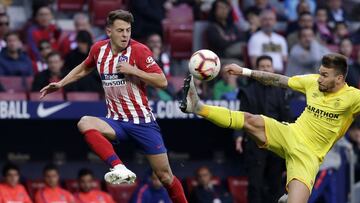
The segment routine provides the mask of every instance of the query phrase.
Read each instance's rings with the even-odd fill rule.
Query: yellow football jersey
[[[327,93],[319,91],[319,86],[317,80],[320,76],[317,74],[311,74],[309,75],[304,75],[291,77],[288,82],[289,87],[306,95],[306,107],[300,116],[292,126],[300,133],[306,143],[316,154],[321,160],[331,148],[335,142],[343,136],[353,121],[360,111],[360,90],[348,86],[346,83],[343,88],[334,93]]]

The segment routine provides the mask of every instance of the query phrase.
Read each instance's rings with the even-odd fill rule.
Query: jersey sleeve
[[[145,46],[141,46],[138,50],[137,54],[137,58],[135,60],[136,66],[140,69],[148,73],[162,73],[162,71],[158,64],[155,61],[153,57],[153,53],[150,50],[150,49]]]
[[[360,90],[357,90],[355,95],[354,93],[353,96],[350,98],[354,100],[353,103],[353,108],[352,110],[354,117],[358,116],[360,113]]]
[[[311,74],[307,75],[300,75],[294,76],[289,78],[288,82],[288,86],[292,89],[296,91],[297,91],[301,92],[305,94],[308,87],[316,82],[316,74]]]
[[[98,47],[97,44],[94,44],[91,48],[89,53],[87,57],[84,61],[84,65],[85,64],[87,68],[92,68],[96,66],[96,52],[98,51]]]
[[[46,203],[43,201],[43,197],[42,199],[41,194],[42,190],[40,190],[36,192],[34,200],[35,203]]]

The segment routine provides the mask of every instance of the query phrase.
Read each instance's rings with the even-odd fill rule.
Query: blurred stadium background
[[[339,52],[349,57],[349,84],[358,88],[360,75],[360,2],[356,0],[255,0],[228,0],[229,12],[226,23],[218,35],[214,36],[214,16],[211,9],[214,0],[0,0],[0,127],[1,131],[0,152],[0,168],[9,162],[17,164],[21,170],[21,181],[31,195],[42,185],[42,168],[49,163],[54,163],[60,168],[61,187],[75,192],[77,173],[83,167],[91,169],[100,183],[99,188],[110,193],[117,202],[127,202],[146,174],[149,167],[145,158],[131,141],[126,141],[116,145],[116,150],[126,165],[138,175],[139,180],[135,185],[117,186],[103,184],[103,175],[109,168],[89,149],[75,126],[81,116],[86,115],[103,116],[106,110],[102,90],[98,88],[101,84],[95,73],[82,81],[48,97],[44,100],[39,99],[39,89],[50,81],[58,81],[77,64],[85,58],[91,44],[106,37],[104,32],[105,20],[108,12],[119,8],[130,10],[135,16],[133,31],[133,38],[147,44],[154,52],[155,58],[164,71],[169,81],[169,87],[165,90],[148,89],[149,97],[163,134],[173,170],[182,181],[188,196],[196,184],[195,173],[196,169],[205,165],[211,170],[215,184],[221,185],[232,194],[233,201],[237,203],[247,203],[248,182],[244,155],[235,151],[233,131],[216,127],[208,122],[191,115],[185,115],[179,111],[177,99],[181,93],[182,82],[187,73],[187,60],[194,51],[204,48],[213,50],[226,62],[237,62],[249,67],[254,67],[252,60],[257,55],[251,51],[262,45],[250,43],[252,35],[262,28],[260,13],[266,8],[276,12],[277,21],[272,28],[286,40],[287,48],[273,54],[281,57],[281,65],[276,68],[277,72],[288,75],[317,72],[315,68],[321,59],[313,56],[332,51]],[[345,136],[352,148],[343,147],[341,151],[341,165],[335,172],[338,178],[337,189],[339,196],[335,202],[360,202],[360,183],[355,184],[360,178],[360,165],[355,155],[360,156],[360,137]],[[198,84],[202,98],[212,104],[228,107],[235,110],[239,109],[241,103],[236,96],[239,89],[247,86],[247,81],[242,79],[231,79],[223,75],[208,83]],[[289,110],[292,114],[292,119],[296,118],[304,107],[304,97],[289,92],[290,98]],[[310,28],[314,32],[307,35],[301,31]],[[13,56],[11,50],[18,50],[21,54]],[[322,17],[321,9],[325,10],[325,21]],[[48,64],[51,59],[60,65]],[[317,202],[327,202],[325,196]],[[294,66],[298,66],[300,70],[290,70]],[[59,56],[47,57],[53,52]],[[11,38],[12,32],[16,32],[15,39]]]

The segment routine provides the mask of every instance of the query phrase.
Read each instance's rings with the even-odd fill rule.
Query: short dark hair
[[[54,56],[59,56],[62,60],[62,56],[61,53],[56,51],[53,51],[51,52],[47,55],[45,59],[46,61],[47,63],[49,59]]]
[[[343,55],[336,53],[332,53],[330,54],[324,55],[321,61],[321,65],[325,67],[326,68],[331,68],[335,69],[338,73],[344,76],[344,78],[346,77],[348,69],[347,64],[347,57]]]
[[[78,179],[79,179],[84,176],[89,175],[91,175],[93,177],[94,176],[93,172],[89,169],[85,168],[83,168],[79,170],[78,175]]]
[[[125,21],[129,23],[133,23],[134,19],[133,15],[128,11],[127,11],[120,9],[119,10],[115,10],[110,12],[109,13],[107,17],[106,24],[106,26],[110,26],[113,25],[114,21],[117,20],[121,20]]]
[[[256,60],[256,68],[257,68],[262,60],[267,60],[271,61],[272,64],[273,62],[272,57],[271,57],[267,55],[263,55],[259,56]]]
[[[10,31],[6,33],[4,37],[4,40],[6,41],[9,39],[7,38],[14,35],[17,36],[17,37],[20,41],[20,36],[18,32],[14,31]]]
[[[2,175],[5,177],[10,170],[15,170],[19,173],[20,172],[19,168],[16,164],[12,163],[9,163],[5,164],[2,171]]]
[[[43,169],[43,175],[47,172],[53,170],[55,170],[58,174],[59,172],[58,167],[53,164],[47,164]]]
[[[312,14],[311,13],[307,11],[304,11],[300,13],[298,18],[300,19],[302,16],[308,15],[312,16]]]

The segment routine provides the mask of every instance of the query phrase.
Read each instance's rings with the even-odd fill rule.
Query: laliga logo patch
[[[154,60],[152,56],[150,56],[146,59],[146,63],[148,63],[149,64],[154,62]]]
[[[119,61],[121,62],[125,62],[123,61],[127,62],[128,61],[128,57],[126,56],[122,56],[124,55],[120,56]]]

